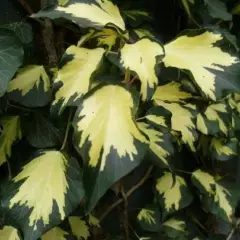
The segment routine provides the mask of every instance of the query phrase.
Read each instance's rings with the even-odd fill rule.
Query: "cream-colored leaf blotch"
[[[180,209],[180,202],[183,198],[182,193],[182,188],[186,188],[187,186],[185,181],[182,177],[178,176],[174,177],[173,179],[173,174],[169,172],[164,172],[163,176],[157,179],[156,188],[159,194],[163,196],[164,209],[166,209],[166,211],[171,211],[169,210],[174,209],[176,211]]]
[[[159,59],[164,56],[164,50],[162,46],[158,43],[151,40],[147,38],[143,38],[133,44],[125,44],[121,51],[121,57],[120,62],[124,69],[128,69],[136,73],[138,77],[141,82],[141,93],[143,101],[151,99],[152,96],[156,88],[158,83],[158,79],[157,75],[156,68],[160,62]]]
[[[65,56],[64,54],[63,60],[66,59],[66,62],[70,58],[71,60],[66,63],[58,72],[57,77],[54,82],[55,85],[62,85],[56,93],[54,102],[53,103],[53,107],[60,105],[59,114],[63,111],[66,106],[72,105],[85,94],[89,91],[90,86],[90,82],[92,74],[97,70],[102,59],[103,55],[105,51],[103,48],[97,48],[93,49],[81,48],[74,46],[70,46],[66,51]]]
[[[228,200],[231,196],[230,192],[216,181],[213,176],[208,173],[201,170],[198,170],[193,173],[192,178],[196,181],[195,185],[199,188],[198,184],[200,185],[205,192],[205,194],[209,199],[209,197],[213,198],[213,199],[215,203],[225,214],[228,220],[231,221],[231,218],[234,210],[233,207]]]
[[[160,86],[158,86],[152,98],[154,101],[156,105],[162,104],[161,103],[161,101],[177,102],[182,103],[180,102],[184,102],[184,100],[190,99],[192,96],[193,95],[185,91],[181,90],[181,84],[177,82],[170,82],[170,83]]]
[[[0,240],[21,240],[19,235],[17,229],[11,226],[4,226],[0,231]]]
[[[106,47],[107,45],[107,49],[110,51],[115,44],[119,36],[119,35],[116,29],[106,27],[101,30],[96,30],[90,29],[89,32],[82,36],[77,45],[80,46],[91,40],[92,40],[96,41],[96,45],[100,47]]]
[[[221,115],[228,115],[228,112],[227,105],[222,103],[215,103],[217,104],[212,104],[208,106],[204,113],[205,114],[200,113],[198,114],[197,119],[197,126],[198,130],[204,134],[208,135],[210,133],[215,133],[213,130],[213,129],[218,128],[220,132],[221,132],[225,135],[229,134],[228,133],[228,126],[226,120],[225,122]]]
[[[154,215],[154,211],[149,209],[145,209],[145,208],[141,210],[138,215],[137,218],[140,221],[144,221],[149,224],[156,224],[155,218]]]
[[[21,125],[19,116],[13,116],[9,117],[4,117],[1,119],[0,120],[0,124],[3,128],[3,131],[0,136],[0,167],[5,161],[6,163],[7,158],[11,156],[11,149],[12,145],[16,140],[21,139],[22,135]]]
[[[57,1],[60,6],[64,6],[68,3],[69,3],[70,0],[57,0]]]
[[[148,136],[150,144],[149,146],[152,152],[167,166],[169,166],[168,159],[168,157],[172,154],[172,150],[167,148],[164,148],[164,134],[161,132],[153,128],[152,128],[147,124],[143,122],[139,122],[138,125],[139,129],[145,133]]]
[[[219,33],[215,33],[210,31],[207,31],[199,34],[195,34],[191,36],[191,32],[187,35],[183,35],[177,38],[164,46],[165,48],[166,55],[163,61],[166,67],[175,67],[181,69],[189,70],[192,74],[196,82],[201,89],[206,95],[208,97],[213,100],[217,100],[217,87],[221,91],[230,88],[236,91],[235,84],[237,87],[237,83],[232,84],[232,83],[227,84],[229,76],[222,79],[221,73],[224,73],[225,69],[239,62],[238,58],[224,51],[218,46],[215,44],[224,40],[223,36]],[[219,81],[219,84],[216,82]]]
[[[121,86],[115,85],[105,85],[96,90],[89,97],[85,99],[80,107],[80,109],[76,114],[74,122],[76,141],[76,145],[81,150],[87,142],[91,143],[88,152],[88,164],[92,167],[96,167],[100,161],[100,171],[104,170],[107,158],[113,149],[117,154],[120,159],[127,157],[129,157],[131,161],[134,161],[135,157],[138,153],[138,149],[136,145],[136,140],[143,144],[148,144],[148,141],[145,136],[141,134],[133,120],[132,112],[135,108],[135,104],[132,95],[128,90]]]
[[[197,138],[196,127],[194,121],[194,117],[195,119],[194,113],[196,110],[196,106],[191,104],[179,105],[181,104],[175,103],[167,103],[159,101],[158,102],[157,104],[165,108],[171,112],[172,114],[171,122],[173,130],[181,132],[182,136],[182,141],[189,146],[192,151],[195,151],[195,147],[194,144]]]
[[[54,227],[54,228],[45,233],[41,238],[41,240],[67,240],[67,236],[69,235],[67,232],[58,227]]]
[[[75,216],[72,216],[68,218],[71,229],[74,235],[75,236],[76,236],[78,240],[87,240],[90,235],[89,229],[85,221],[83,220],[79,217]]]
[[[125,24],[123,19],[117,6],[113,4],[110,0],[95,0],[91,1],[79,0],[74,0],[64,7],[60,6],[57,6],[52,9],[43,10],[37,13],[32,15],[32,17],[48,17],[54,19],[62,17],[69,19],[78,24],[79,26],[88,28],[89,27],[101,28],[110,23],[115,25],[121,29],[125,31]]]
[[[32,89],[33,89],[35,85],[38,89],[39,88],[40,82],[43,81],[43,88],[46,93],[49,90],[50,86],[50,80],[43,66],[41,65],[30,65],[18,71],[17,75],[14,79],[10,81],[7,92],[12,92],[16,90],[22,91],[21,92],[22,96],[24,96]]]
[[[177,231],[184,232],[186,231],[186,223],[184,221],[173,218],[172,218],[168,220],[163,223],[163,226],[165,226],[173,229]]]
[[[215,138],[213,138],[211,142],[210,148],[212,152],[212,156],[217,159],[220,160],[227,160],[237,156],[238,152],[238,147],[239,143],[237,139],[235,138],[226,139],[220,138],[221,139]]]
[[[56,151],[46,151],[41,153],[41,155],[37,157],[24,166],[23,170],[12,180],[16,183],[23,181],[23,182],[14,196],[11,198],[9,206],[10,209],[16,206],[24,206],[31,209],[29,219],[29,224],[34,230],[38,229],[36,223],[42,219],[44,226],[49,224],[49,218],[52,213],[53,209],[53,205],[54,201],[56,202],[60,216],[62,220],[65,218],[65,195],[68,188],[68,184],[66,176],[66,169],[68,164],[67,160],[64,155],[60,152]]]

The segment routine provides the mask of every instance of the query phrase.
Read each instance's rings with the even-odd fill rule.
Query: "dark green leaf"
[[[55,125],[50,118],[39,113],[35,113],[24,119],[23,123],[23,127],[24,133],[29,143],[33,146],[37,148],[47,148],[57,146],[61,143],[62,137],[62,133]]]
[[[15,22],[2,26],[5,28],[13,31],[21,41],[21,42],[25,44],[29,44],[33,39],[33,34],[31,25],[29,23],[21,22]]]
[[[21,65],[23,60],[24,53],[22,45],[20,41],[14,34],[11,30],[0,28],[0,97],[4,94],[7,89],[9,81],[10,81],[18,69]]]

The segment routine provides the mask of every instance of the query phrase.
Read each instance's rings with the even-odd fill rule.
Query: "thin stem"
[[[143,117],[136,119],[136,121],[140,121],[146,119],[145,115],[144,117]]]
[[[149,168],[146,173],[140,181],[129,190],[126,194],[126,196],[127,198],[132,195],[133,191],[134,192],[144,184],[149,177],[153,169],[153,166],[149,167]],[[122,198],[120,199],[119,200],[115,202],[107,208],[105,212],[99,217],[99,222],[100,222],[115,208],[124,201]]]
[[[12,178],[12,173],[10,164],[8,160],[6,160],[8,169],[9,176],[9,180],[13,179]]]
[[[129,226],[128,211],[128,201],[123,185],[121,187],[121,193],[123,198],[124,204],[124,209],[123,213],[124,219],[123,221],[125,234],[125,239],[128,240],[130,239],[129,230]]]
[[[235,223],[235,228],[234,226],[228,235],[226,239],[226,240],[230,240],[232,238],[235,231],[239,226],[240,222],[240,220],[237,220],[236,225]]]
[[[69,112],[68,120],[65,132],[65,134],[61,149],[59,150],[61,151],[65,148],[67,141],[69,131],[71,123],[72,113],[73,115],[73,109],[70,109],[70,114]]]
[[[131,225],[130,223],[129,226],[133,232],[135,236],[136,236],[138,240],[140,240],[140,237],[135,230]]]
[[[226,239],[226,240],[230,240],[232,237],[234,233],[236,228],[233,228],[230,232]]]
[[[178,172],[182,172],[183,173],[192,175],[192,172],[182,170],[174,168],[171,169]]]
[[[9,102],[8,101],[7,105],[13,108],[16,108],[24,111],[35,112],[36,110],[23,107],[18,106]]]
[[[29,15],[32,15],[34,13],[32,9],[31,8],[28,3],[23,0],[18,0],[19,4],[21,4],[24,9],[26,10]]]

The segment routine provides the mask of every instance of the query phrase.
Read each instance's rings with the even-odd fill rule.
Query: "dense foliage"
[[[1,101],[0,170],[1,174],[0,205],[1,220],[0,239],[9,240],[23,240],[106,239],[115,240],[179,239],[184,240],[213,239],[239,239],[238,232],[240,213],[238,202],[240,198],[240,166],[238,157],[240,134],[240,66],[238,41],[240,21],[240,4],[234,0],[174,0],[163,3],[155,1],[65,0],[47,1],[34,5],[30,1],[18,0],[18,7],[25,11],[19,21],[10,20],[0,25],[0,91]],[[148,4],[154,6],[147,10]]]

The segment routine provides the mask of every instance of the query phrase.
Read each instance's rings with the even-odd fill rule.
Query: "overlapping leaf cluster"
[[[167,43],[163,43],[152,33],[143,27],[132,27],[129,22],[149,17],[146,12],[134,10],[122,10],[110,0],[68,0],[44,9],[30,16],[35,19],[48,18],[56,21],[64,19],[73,23],[85,31],[77,43],[67,48],[58,66],[53,69],[34,63],[23,65],[24,52],[31,39],[26,33],[17,31],[18,26],[3,26],[0,30],[0,89],[2,100],[6,102],[0,122],[2,127],[0,139],[0,165],[8,170],[9,179],[2,182],[1,203],[4,225],[0,233],[6,239],[24,239],[28,240],[43,239],[70,239],[73,235],[78,239],[86,239],[90,236],[89,227],[98,226],[98,221],[90,214],[107,191],[116,183],[143,163],[147,162],[154,167],[154,186],[148,186],[154,190],[154,199],[138,213],[137,220],[143,231],[143,238],[134,232],[141,239],[206,239],[215,236],[201,222],[210,216],[215,216],[218,221],[226,223],[230,228],[235,226],[234,218],[239,194],[235,184],[235,177],[228,173],[221,164],[228,159],[233,165],[239,154],[240,94],[240,64],[238,49],[232,35],[225,30],[208,24],[217,19],[223,21],[232,21],[232,17],[223,1],[210,1],[182,0],[182,5],[195,25],[191,29],[180,32],[176,38]],[[19,154],[14,152],[14,146],[21,143],[28,145],[30,154]],[[196,11],[196,6],[201,6],[208,17],[199,16]],[[169,70],[175,72],[174,77],[164,78],[161,73]],[[20,161],[24,166],[19,166],[17,158],[25,158]],[[74,213],[80,207],[81,214]],[[237,13],[238,6],[232,12]]]

